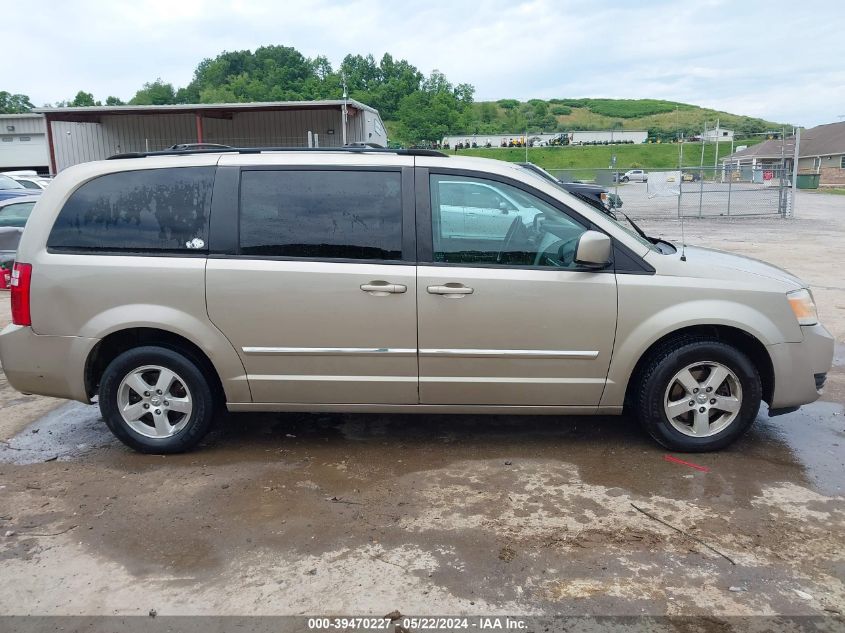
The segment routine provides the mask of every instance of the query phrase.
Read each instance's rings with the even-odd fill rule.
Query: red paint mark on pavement
[[[703,472],[708,472],[711,470],[707,467],[696,464],[679,459],[669,455],[665,455],[664,458],[667,461],[687,466]]]

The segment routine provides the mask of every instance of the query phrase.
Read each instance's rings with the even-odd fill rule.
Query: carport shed
[[[161,150],[180,143],[217,143],[236,146],[289,147],[310,146],[335,147],[349,143],[364,142],[387,146],[386,130],[377,110],[354,100],[325,100],[317,101],[217,104],[181,104],[177,105],[44,108],[35,110],[45,116],[51,173],[81,162],[104,159],[114,154]]]

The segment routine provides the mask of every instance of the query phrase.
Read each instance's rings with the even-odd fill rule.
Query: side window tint
[[[26,202],[22,203],[10,204],[0,208],[0,227],[21,227],[25,226],[27,220],[35,204],[34,202]]]
[[[133,252],[193,252],[205,250],[208,230],[209,212],[215,167],[186,167],[142,170],[108,174],[89,181],[72,193],[57,217],[47,243],[48,248],[59,250],[79,250]]]
[[[485,179],[433,174],[430,179],[434,260],[438,262],[478,265],[492,264],[568,268],[577,268],[574,259],[578,240],[586,228],[561,211],[540,199],[520,189],[507,184]],[[451,203],[454,191],[467,192],[467,197],[478,194],[477,202],[458,205]]]
[[[240,253],[244,255],[288,257],[396,260],[401,259],[402,241],[402,210],[401,177],[399,172],[276,170],[243,171],[241,178],[240,221]]]

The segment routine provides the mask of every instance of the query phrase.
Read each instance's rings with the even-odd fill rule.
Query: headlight
[[[805,326],[814,325],[818,323],[817,309],[812,295],[808,289],[801,289],[787,293],[787,298],[792,309],[798,321],[799,325]]]

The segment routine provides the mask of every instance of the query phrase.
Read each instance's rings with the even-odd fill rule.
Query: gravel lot
[[[824,399],[792,414],[768,419],[764,411],[748,436],[723,453],[680,457],[709,470],[701,470],[673,462],[627,418],[588,418],[283,414],[222,416],[218,430],[197,453],[166,457],[137,455],[111,439],[96,408],[15,393],[0,375],[0,583],[0,614],[146,615],[153,608],[160,614],[385,614],[395,609],[413,614],[590,614],[827,615],[845,611],[845,314],[845,197],[799,192],[797,220],[751,218],[690,220],[685,227],[687,241],[767,259],[810,281],[823,319],[841,344]],[[645,227],[674,239],[681,234],[676,220],[649,220]],[[636,510],[634,505],[700,539],[694,541]],[[1,298],[0,321],[8,321],[8,299]]]

